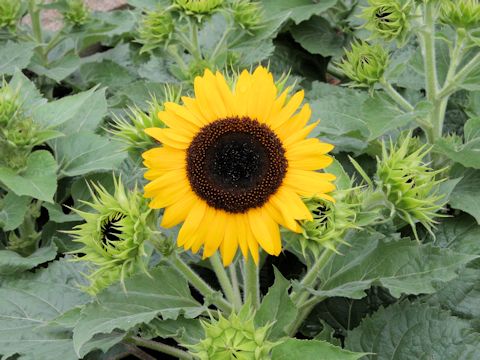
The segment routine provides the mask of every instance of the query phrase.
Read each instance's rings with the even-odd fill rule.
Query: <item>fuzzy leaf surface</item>
[[[363,353],[355,353],[333,345],[325,341],[313,340],[288,339],[279,345],[273,348],[272,355],[272,360],[288,360],[292,359],[313,360],[324,359],[347,360],[354,360],[362,358],[365,354]]]

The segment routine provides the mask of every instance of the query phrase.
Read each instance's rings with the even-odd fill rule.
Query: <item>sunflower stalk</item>
[[[225,313],[230,314],[233,310],[232,304],[223,298],[224,297],[219,298],[216,291],[212,288],[196,273],[183,261],[179,257],[175,252],[169,258],[171,263],[193,287],[199,291],[204,297],[209,299],[215,306]]]
[[[236,310],[239,310],[241,306],[241,301],[239,302],[237,297],[235,296],[235,292],[231,282],[225,269],[222,263],[218,251],[214,255],[209,258],[210,262],[219,282],[224,293],[228,301],[233,304]]]
[[[249,257],[244,259],[244,302],[246,303],[250,302],[253,308],[256,309],[260,306],[260,294],[259,273],[259,269],[251,257]]]
[[[172,346],[158,342],[137,337],[130,337],[128,341],[138,346],[157,351],[161,352],[165,354],[170,355],[182,360],[193,360],[193,357],[187,352]]]
[[[234,304],[242,304],[242,300],[241,296],[240,289],[237,272],[237,267],[235,263],[229,267],[229,269],[231,282],[234,292],[235,297],[235,301]]]

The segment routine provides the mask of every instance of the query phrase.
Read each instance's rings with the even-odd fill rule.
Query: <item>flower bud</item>
[[[260,26],[263,18],[263,9],[260,3],[256,1],[244,0],[235,0],[232,4],[233,17],[235,22],[247,31],[254,30]]]
[[[224,3],[224,0],[174,0],[177,5],[188,15],[204,15],[211,14]]]
[[[123,282],[125,276],[129,276],[139,271],[147,272],[148,254],[145,248],[145,243],[154,232],[154,219],[152,210],[148,207],[148,203],[136,188],[129,192],[125,189],[121,181],[114,179],[115,189],[113,195],[100,185],[94,185],[91,193],[93,200],[89,202],[82,202],[91,207],[92,212],[88,212],[72,209],[86,221],[66,233],[73,234],[75,242],[81,243],[83,247],[71,253],[76,254],[83,254],[75,261],[90,261],[94,268],[87,276],[91,284],[84,290],[93,295],[115,282],[119,281]]]
[[[147,12],[143,17],[138,28],[139,39],[137,41],[143,45],[141,52],[149,51],[163,45],[168,44],[169,41],[174,30],[174,22],[170,13],[159,9],[159,10]]]
[[[21,105],[18,96],[8,84],[4,84],[2,88],[0,88],[0,126],[2,127],[7,126],[12,119],[18,115],[21,111]]]
[[[371,45],[365,42],[357,42],[352,44],[351,50],[346,52],[346,56],[339,65],[347,77],[356,82],[352,86],[367,87],[371,87],[376,83],[380,81],[387,67],[389,60],[389,55],[383,47],[379,45]]]
[[[408,36],[409,28],[409,23],[408,18],[413,7],[412,0],[369,0],[369,7],[365,8],[361,16],[362,18],[366,20],[364,27],[372,32],[373,37],[381,38],[387,41],[397,40],[400,44],[404,44]]]
[[[238,314],[232,313],[227,319],[220,314],[218,320],[212,319],[210,322],[202,321],[202,326],[205,333],[205,338],[197,344],[193,346],[187,346],[195,357],[201,360],[214,360],[233,359],[256,360],[266,360],[271,358],[269,355],[271,349],[275,344],[268,341],[267,336],[271,325],[267,325],[256,329],[254,322],[254,315],[246,304]]]
[[[389,202],[393,204],[397,215],[411,226],[416,238],[418,239],[414,223],[419,222],[430,232],[435,222],[434,217],[441,216],[436,213],[442,209],[441,199],[443,195],[439,194],[439,185],[444,179],[438,180],[437,175],[444,170],[433,171],[424,160],[430,150],[427,145],[419,146],[416,140],[409,133],[406,138],[399,141],[400,146],[394,146],[392,141],[388,150],[384,142],[382,148],[382,158],[378,162],[376,175],[378,185],[386,195]]]
[[[67,3],[68,8],[63,14],[65,21],[70,24],[74,26],[80,26],[85,24],[88,20],[90,16],[90,12],[88,8],[84,2],[84,0],[68,0]]]
[[[468,29],[480,26],[480,5],[478,0],[450,0],[442,2],[441,9],[440,21],[446,24],[451,25],[457,28]]]
[[[5,28],[11,28],[9,29],[15,28],[16,24],[20,18],[22,14],[21,13],[21,1],[17,0],[0,0],[0,29]]]

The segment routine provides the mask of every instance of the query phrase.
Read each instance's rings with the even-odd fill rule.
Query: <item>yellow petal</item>
[[[202,120],[198,115],[196,112],[192,112],[190,111],[184,106],[171,102],[166,102],[164,105],[166,110],[185,120],[194,125],[198,128],[202,127],[204,124]]]
[[[196,201],[190,210],[186,218],[184,223],[181,228],[178,235],[177,242],[178,246],[183,246],[191,239],[196,232],[200,225],[204,217],[207,208],[207,204],[203,201],[197,198]]]
[[[236,226],[238,233],[238,240],[241,251],[244,257],[247,258],[248,256],[248,246],[247,237],[249,225],[248,221],[247,216],[246,214],[236,214],[235,217]]]
[[[304,91],[302,90],[292,96],[292,97],[283,109],[275,115],[270,118],[269,122],[273,130],[277,129],[292,117],[292,116],[298,108],[303,100],[304,96]]]
[[[161,128],[148,128],[144,130],[148,135],[161,142],[162,143],[177,149],[187,149],[190,143],[193,138],[193,134],[178,131],[177,129]]]
[[[209,231],[207,232],[204,244],[203,257],[204,259],[209,257],[215,253],[224,239],[225,235],[226,219],[228,215],[224,211],[220,210],[214,210],[214,217],[212,223],[207,223],[204,225],[209,227]]]
[[[321,173],[313,171],[309,171],[296,169],[289,169],[283,183],[300,194],[306,196],[312,196],[316,194],[321,194],[330,192],[335,189],[335,185],[330,182],[336,179],[334,175],[326,173]]]
[[[237,237],[238,231],[236,219],[236,215],[231,215],[226,217],[225,234],[224,239],[220,247],[222,258],[223,264],[225,267],[230,265],[234,258],[238,248],[238,239]]]
[[[196,199],[193,193],[189,193],[183,197],[177,202],[167,207],[164,212],[162,219],[161,226],[165,228],[169,228],[174,226],[185,220],[194,204]]]
[[[275,131],[281,139],[286,139],[292,134],[302,130],[304,126],[305,127],[309,120],[312,112],[309,104],[305,104],[301,109],[299,113],[298,113],[293,116],[281,126],[276,129]]]

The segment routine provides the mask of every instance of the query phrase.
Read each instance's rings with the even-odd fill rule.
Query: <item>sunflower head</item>
[[[234,20],[239,26],[248,31],[254,30],[260,26],[262,22],[263,18],[263,10],[262,6],[259,2],[255,1],[247,0],[234,0],[232,4],[232,8]]]
[[[256,360],[266,360],[271,358],[269,354],[272,348],[276,344],[268,341],[267,338],[271,325],[267,325],[262,327],[257,328],[254,323],[254,315],[248,306],[243,306],[241,310],[238,314],[234,313],[230,314],[228,318],[223,317],[220,313],[218,321],[212,318],[210,322],[202,321],[202,326],[205,333],[204,339],[194,346],[188,346],[192,355],[201,360],[214,360],[233,359]]]
[[[83,0],[67,0],[67,8],[63,15],[66,22],[67,23],[73,26],[79,26],[83,25],[89,21],[90,15],[90,11]]]
[[[174,0],[178,7],[182,10],[188,15],[194,15],[199,16],[211,14],[217,9],[223,5],[224,0]]]
[[[397,40],[400,44],[404,44],[408,36],[409,30],[409,19],[413,4],[412,0],[368,0],[369,7],[365,8],[361,16],[366,20],[364,27],[372,32],[373,37],[377,37],[388,41]]]
[[[170,13],[162,9],[159,9],[147,12],[142,18],[138,30],[138,35],[139,37],[137,41],[143,45],[141,51],[142,52],[150,51],[160,46],[168,44],[169,41],[174,31],[174,21]]]
[[[380,81],[388,65],[389,59],[389,55],[383,47],[379,45],[371,45],[366,42],[357,42],[352,44],[351,50],[346,52],[346,56],[339,65],[344,72],[346,76],[356,83],[352,86],[371,87]]]
[[[165,208],[161,226],[171,227],[183,222],[177,239],[178,245],[196,252],[203,246],[203,257],[209,257],[220,249],[225,266],[230,264],[238,248],[257,262],[259,246],[271,255],[278,255],[282,248],[279,225],[301,233],[300,221],[313,219],[312,215],[300,198],[315,195],[328,200],[332,198],[327,194],[334,190],[333,175],[318,171],[328,166],[333,160],[327,154],[334,146],[306,136],[315,128],[317,123],[307,125],[312,112],[308,104],[297,111],[303,100],[303,91],[291,95],[289,87],[280,94],[271,73],[259,66],[253,73],[247,71],[241,72],[232,89],[220,72],[214,74],[208,70],[194,81],[195,98],[183,97],[183,105],[167,102],[159,117],[168,127],[146,129],[148,134],[164,145],[144,152],[144,163],[148,170],[144,176],[151,182],[145,186],[145,196],[152,199],[149,205],[153,208]]]
[[[0,0],[0,29],[5,28],[14,29],[16,25],[22,14],[21,11],[21,1],[15,0]]]
[[[424,160],[430,150],[427,145],[417,146],[415,141],[410,135],[398,142],[400,146],[394,146],[391,141],[389,148],[384,142],[382,148],[382,157],[378,162],[376,175],[378,184],[394,207],[399,217],[404,221],[411,225],[414,234],[418,238],[415,228],[415,223],[419,221],[430,233],[435,221],[435,217],[440,215],[436,213],[443,208],[441,200],[443,195],[439,193],[439,185],[444,179],[437,179],[437,175],[444,170],[433,170]]]
[[[93,185],[92,196],[92,202],[83,202],[93,210],[89,212],[74,209],[86,222],[77,226],[73,230],[68,232],[74,236],[74,241],[84,245],[72,253],[83,255],[75,260],[79,261],[90,261],[94,266],[94,271],[87,275],[91,285],[85,289],[88,293],[94,294],[111,284],[119,280],[123,282],[124,277],[141,270],[146,272],[146,266],[148,259],[145,243],[154,233],[153,213],[140,193],[136,188],[132,192],[127,192],[120,180],[115,180],[115,190],[113,194],[108,193],[101,185]]]
[[[453,26],[457,28],[468,29],[474,28],[480,26],[480,5],[478,0],[451,0],[442,2],[441,7],[441,11],[440,20],[444,23]]]

